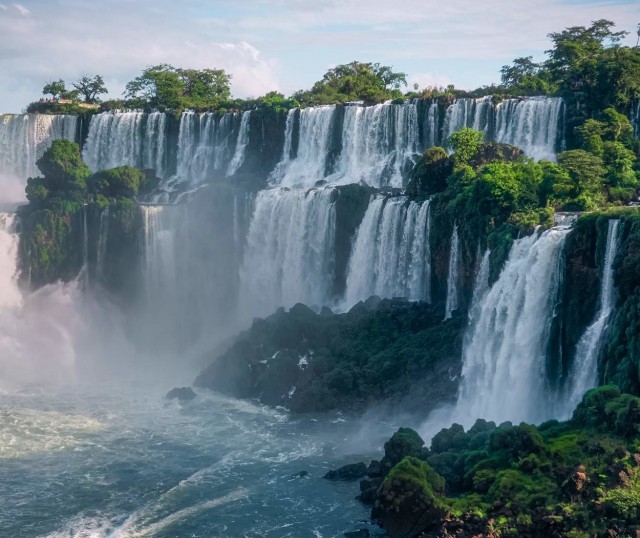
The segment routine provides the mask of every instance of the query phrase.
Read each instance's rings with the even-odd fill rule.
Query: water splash
[[[247,148],[249,144],[250,136],[250,121],[251,111],[242,113],[241,121],[238,133],[234,155],[228,167],[226,174],[227,177],[232,176],[237,173],[237,172],[244,162],[246,155]]]

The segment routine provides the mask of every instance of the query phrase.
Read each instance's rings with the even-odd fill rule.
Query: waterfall
[[[249,319],[253,315],[268,315],[280,306],[290,307],[299,301],[311,305],[327,304],[330,300],[334,269],[335,212],[334,191],[330,188],[320,188],[307,191],[275,189],[260,191],[257,196],[254,211],[249,229],[244,259],[240,271],[240,304]]]
[[[458,99],[446,109],[443,130],[443,140],[444,142],[455,132],[465,128],[472,128],[484,132],[487,137],[489,136],[492,116],[492,96],[487,96],[479,99],[465,98]]]
[[[251,111],[247,111],[242,114],[234,155],[228,167],[226,175],[227,177],[232,176],[237,172],[244,162],[246,153],[250,138],[250,119]]]
[[[0,115],[0,174],[21,180],[23,189],[27,178],[40,175],[36,162],[51,144],[53,140],[62,139],[75,141],[77,136],[77,116],[61,115],[29,114],[15,115]],[[21,197],[25,197],[23,192]]]
[[[293,157],[293,143],[294,127],[296,116],[298,109],[290,109],[287,114],[285,129],[285,136],[282,155],[279,162],[269,176],[269,183],[278,183],[286,173],[289,165]]]
[[[109,216],[110,218],[109,206],[107,206],[101,211],[100,218],[99,233],[96,260],[96,273],[99,279],[103,279],[105,275],[104,266],[107,254],[108,237],[109,229]]]
[[[618,229],[620,220],[609,220],[605,255],[601,278],[601,285],[598,310],[591,325],[587,328],[577,344],[573,367],[570,372],[567,385],[567,395],[565,409],[566,413],[570,415],[582,398],[586,391],[596,386],[597,382],[598,360],[602,347],[603,340],[613,307],[615,298],[613,276],[613,265],[617,252],[619,241]]]
[[[555,229],[525,237],[514,242],[507,261],[498,279],[480,301],[477,312],[471,320],[465,340],[461,387],[453,418],[468,427],[479,417],[500,422],[508,420],[536,422],[550,418],[552,413],[546,378],[546,352],[550,328],[551,312],[555,304],[559,279],[560,256],[568,229]]]
[[[232,142],[234,126],[234,114],[195,113],[188,110],[181,115],[178,139],[177,168],[176,177],[191,184],[198,184],[217,175],[224,175],[229,162],[232,157],[233,147]]]
[[[457,223],[454,227],[451,240],[449,260],[447,284],[447,292],[445,312],[445,320],[451,318],[453,311],[459,307],[459,283],[460,247]]]
[[[537,160],[543,159],[555,161],[561,114],[563,103],[562,98],[544,97],[530,97],[523,99],[507,99],[498,104],[496,108],[495,133],[494,137],[496,141],[516,146],[523,150],[528,156]]]
[[[632,105],[631,112],[631,122],[634,128],[634,134],[636,138],[640,138],[640,100],[635,100]]]
[[[372,199],[357,231],[348,268],[345,301],[346,305],[350,306],[373,295],[384,297],[406,297],[412,300],[423,300],[430,301],[431,256],[430,251],[430,202],[417,203],[408,201],[405,197],[386,198],[378,195]]]
[[[135,112],[106,112],[93,116],[90,122],[88,135],[83,151],[83,158],[93,172],[125,165],[147,169],[153,169],[158,177],[164,177],[166,173],[166,115],[160,112],[146,113],[134,111]]]
[[[417,107],[415,103],[399,105],[386,103],[368,107],[356,106],[346,106],[342,134],[342,149],[336,170],[329,180],[337,182],[357,183],[361,180],[371,185],[399,187],[403,186],[407,163],[413,165],[420,150]]]
[[[296,156],[284,155],[283,160],[277,167],[271,179],[272,183],[284,186],[293,186],[300,183],[311,186],[326,176],[326,162],[336,106],[321,106],[319,107],[311,107],[300,110],[299,125],[299,137],[298,148]],[[292,145],[291,138],[286,144]],[[290,123],[291,128],[293,131],[293,123]],[[293,115],[290,121],[293,122]]]
[[[426,148],[436,146],[440,143],[439,130],[439,108],[437,100],[430,100],[424,122],[423,131],[424,142],[423,147]]]

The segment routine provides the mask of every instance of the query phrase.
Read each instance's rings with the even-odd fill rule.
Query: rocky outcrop
[[[267,405],[282,405],[296,412],[324,411],[334,409],[359,409],[382,402],[405,402],[408,408],[419,408],[424,412],[455,397],[466,317],[463,313],[444,323],[442,309],[423,303],[412,303],[402,300],[377,300],[357,304],[346,314],[333,314],[325,308],[320,314],[301,304],[296,305],[287,312],[283,308],[268,318],[255,320],[251,328],[240,336],[230,349],[220,356],[195,380],[196,385],[243,398],[256,398]]]

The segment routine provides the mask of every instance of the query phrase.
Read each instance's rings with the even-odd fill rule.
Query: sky
[[[102,74],[111,98],[120,98],[126,84],[148,66],[163,63],[186,68],[222,68],[232,75],[232,92],[236,97],[256,97],[274,89],[287,94],[311,87],[329,68],[355,60],[381,63],[408,74],[409,87],[454,84],[457,88],[470,89],[499,81],[499,68],[517,57],[530,55],[541,61],[550,44],[546,34],[603,18],[615,21],[617,28],[632,32],[625,42],[635,46],[637,25],[640,21],[640,0],[221,0],[25,0],[15,3],[0,0],[0,112],[22,112],[29,102],[39,99],[45,82],[62,78],[69,84],[83,75]]]

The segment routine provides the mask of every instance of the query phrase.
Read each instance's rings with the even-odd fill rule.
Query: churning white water
[[[603,340],[614,307],[615,295],[613,276],[613,264],[617,253],[619,241],[619,220],[613,219],[608,222],[607,238],[604,262],[602,270],[599,306],[592,323],[587,328],[577,344],[574,361],[567,383],[567,393],[564,411],[568,415],[573,411],[587,390],[597,386],[598,360],[602,348]]]
[[[470,325],[464,347],[462,378],[459,396],[452,419],[468,427],[479,417],[498,422],[509,420],[535,422],[549,418],[552,414],[549,395],[546,386],[546,351],[551,320],[551,311],[556,300],[561,250],[569,229],[551,229],[540,235],[534,234],[514,242],[508,259],[498,279],[484,296]]]
[[[406,297],[412,300],[421,300],[430,301],[431,265],[430,240],[430,201],[420,203],[410,202],[404,197],[387,198],[378,196],[371,200],[361,224],[357,232],[348,268],[345,301],[347,308],[372,295],[388,298],[395,297]]]
[[[246,155],[247,148],[249,144],[250,136],[250,123],[251,111],[242,113],[241,120],[236,142],[235,151],[226,173],[227,176],[233,176],[240,168],[244,162]]]

